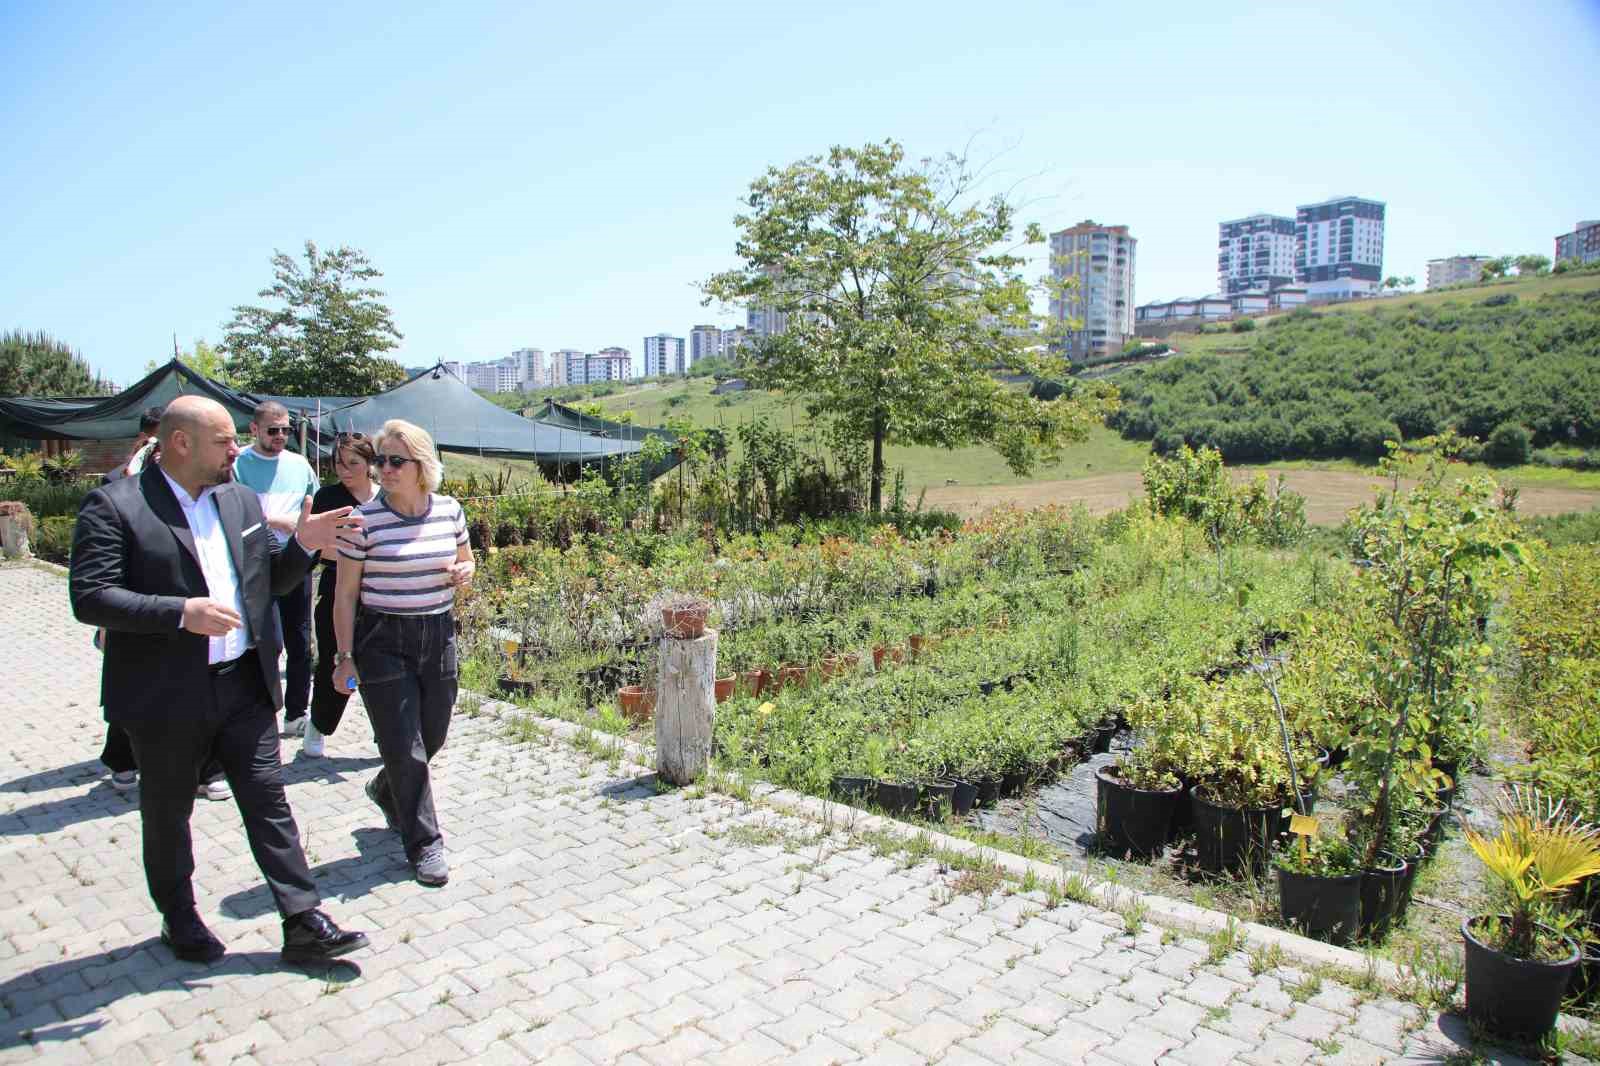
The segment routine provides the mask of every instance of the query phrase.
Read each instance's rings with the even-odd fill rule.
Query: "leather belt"
[[[208,671],[212,677],[221,677],[229,675],[255,657],[255,648],[251,647],[235,659],[208,665]]]

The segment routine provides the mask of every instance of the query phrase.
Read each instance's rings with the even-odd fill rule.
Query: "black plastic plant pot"
[[[1600,1004],[1600,924],[1590,924],[1590,939],[1581,946],[1581,958],[1577,972],[1574,976],[1569,990],[1581,1005]]]
[[[1287,871],[1280,867],[1278,873],[1281,917],[1285,925],[1314,938],[1345,947],[1353,941],[1359,928],[1361,912],[1361,872],[1328,876]]]
[[[1109,752],[1112,741],[1117,731],[1116,720],[1109,719],[1098,722],[1088,737],[1092,754],[1104,754]]]
[[[1191,799],[1193,781],[1181,775],[1182,793],[1176,803],[1169,831],[1169,842],[1174,841],[1187,834],[1193,827],[1193,809]]]
[[[1099,848],[1114,856],[1131,855],[1143,858],[1154,858],[1161,854],[1167,842],[1174,811],[1182,793],[1181,786],[1165,790],[1144,790],[1124,783],[1111,766],[1096,770],[1097,792],[1096,824]]]
[[[1399,857],[1385,851],[1378,856],[1378,866],[1361,871],[1361,907],[1360,934],[1363,939],[1378,940],[1383,938],[1404,913],[1406,876],[1410,865]]]
[[[1571,955],[1559,962],[1518,959],[1492,947],[1477,938],[1475,928],[1487,916],[1480,916],[1462,921],[1465,961],[1465,994],[1467,1017],[1497,1035],[1536,1042],[1554,1026],[1567,985],[1579,968],[1580,955],[1576,944],[1569,938],[1562,938]],[[1555,932],[1542,926],[1547,933]]]
[[[942,820],[950,814],[953,808],[954,783],[947,781],[922,782],[919,789],[918,808],[920,813],[929,820],[938,821]]]
[[[831,790],[833,797],[839,801],[848,804],[861,804],[872,800],[876,793],[876,780],[871,778],[847,775],[837,775],[832,779]]]
[[[992,807],[997,803],[1001,796],[1002,784],[1001,778],[997,776],[989,776],[981,779],[977,784],[978,792],[977,801],[979,806]]]
[[[502,694],[515,696],[531,693],[533,686],[531,681],[524,680],[502,675],[496,681]]]
[[[1010,797],[1021,794],[1025,789],[1027,781],[1027,772],[1018,770],[1004,773],[1001,778],[1001,794]]]
[[[977,803],[979,792],[978,784],[958,779],[953,782],[952,807],[953,813],[957,816],[963,816],[969,813]]]
[[[916,809],[919,795],[918,785],[878,780],[875,792],[877,804],[887,813],[894,815],[901,815],[910,813]]]
[[[1280,807],[1240,808],[1220,806],[1207,799],[1202,788],[1191,790],[1191,805],[1197,862],[1202,871],[1214,874],[1252,872],[1259,877],[1265,877],[1271,843],[1281,816]]]
[[[1004,682],[1000,680],[987,680],[979,682],[978,687],[981,694],[986,697],[992,695],[999,688],[1003,686]]]

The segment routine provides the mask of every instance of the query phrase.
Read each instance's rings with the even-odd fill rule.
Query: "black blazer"
[[[180,628],[184,599],[209,595],[186,517],[158,464],[149,464],[139,476],[120,479],[89,492],[75,525],[70,568],[70,597],[78,621],[106,629],[101,700],[108,722],[149,726],[184,723],[194,717],[200,701],[209,700],[208,638]],[[283,707],[278,662],[281,644],[273,614],[273,597],[288,591],[307,573],[313,559],[293,538],[280,550],[265,521],[257,494],[236,482],[212,490],[237,577],[248,622],[273,706]]]

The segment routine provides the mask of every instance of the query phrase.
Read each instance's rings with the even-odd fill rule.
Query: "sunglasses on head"
[[[415,458],[386,454],[377,454],[374,459],[374,464],[377,468],[381,469],[387,466],[397,470],[402,468],[408,463],[417,462]]]
[[[264,435],[271,436],[287,436],[291,430],[288,426],[275,426],[271,427],[265,427],[262,431]]]
[[[336,434],[336,439],[340,442],[365,440],[366,437],[364,433],[357,431],[342,431]]]

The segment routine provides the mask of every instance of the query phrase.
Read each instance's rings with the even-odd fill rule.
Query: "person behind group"
[[[374,438],[375,461],[382,491],[358,510],[364,527],[341,535],[334,616],[337,650],[332,685],[341,691],[356,678],[384,764],[365,789],[401,837],[418,882],[435,887],[448,881],[448,865],[432,792],[428,763],[444,745],[457,692],[457,653],[453,610],[455,590],[469,582],[475,569],[462,507],[455,499],[437,493],[443,471],[431,436],[419,426],[390,419]]]
[[[103,475],[102,483],[139,474],[146,464],[154,459],[158,445],[157,432],[163,409],[161,405],[153,405],[140,414],[139,432],[132,450],[126,459],[115,468]]]
[[[272,536],[281,548],[292,535],[302,499],[319,491],[320,482],[306,458],[288,450],[290,422],[286,407],[274,401],[265,401],[256,407],[250,427],[254,443],[240,452],[234,468],[236,480],[257,493]],[[309,574],[301,581],[275,599],[287,661],[284,683],[284,729],[289,736],[305,736],[312,676],[311,649],[311,578]]]
[[[211,962],[226,950],[198,916],[192,882],[195,866],[190,826],[200,768],[211,756],[220,760],[235,796],[250,847],[283,920],[283,962],[302,963],[333,958],[368,944],[365,934],[340,929],[323,911],[284,789],[276,724],[280,643],[272,617],[273,594],[306,575],[314,551],[333,550],[337,528],[362,521],[345,510],[312,516],[309,497],[303,498],[295,533],[282,545],[268,535],[256,494],[232,483],[237,447],[233,418],[222,405],[202,396],[181,396],[168,405],[158,429],[162,457],[135,476],[90,491],[75,520],[69,588],[75,618],[106,630],[101,698],[107,720],[125,729],[138,760],[143,861],[149,893],[162,917],[161,940],[182,961]]]
[[[338,559],[336,554],[330,553],[321,560],[314,614],[316,642],[318,656],[314,675],[309,718],[302,749],[307,756],[320,757],[325,753],[323,738],[335,734],[351,694],[349,690],[335,688],[333,681],[335,651],[334,608]],[[320,489],[314,497],[313,512],[320,513],[343,507],[358,507],[371,501],[378,491],[372,468],[375,454],[372,441],[359,431],[337,435],[334,451],[334,468],[339,480]]]

